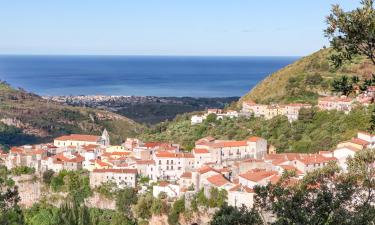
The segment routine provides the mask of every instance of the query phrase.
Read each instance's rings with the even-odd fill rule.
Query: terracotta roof
[[[201,144],[214,141],[215,139],[215,138],[211,136],[207,136],[207,137],[202,138],[196,141],[195,143],[197,144]]]
[[[11,153],[22,153],[25,151],[21,148],[15,147],[12,147],[10,150]]]
[[[242,174],[238,175],[243,178],[251,181],[256,182],[260,181],[264,179],[272,176],[277,174],[277,172],[275,171],[257,170],[252,170]]]
[[[194,154],[206,154],[210,152],[206,149],[200,149],[194,148],[193,150]]]
[[[306,157],[300,158],[302,159],[296,159],[306,165],[318,163],[325,163],[331,161],[336,161],[337,159],[333,157],[325,157],[318,154],[313,154],[315,155],[310,155]]]
[[[73,158],[66,161],[68,162],[72,162],[77,163],[82,162],[86,159],[85,158],[79,155],[78,155]]]
[[[212,176],[207,178],[207,181],[214,185],[218,187],[220,187],[228,183],[231,183],[226,179],[225,179],[223,175],[219,174]]]
[[[143,146],[147,148],[154,148],[167,145],[171,145],[172,144],[161,142],[145,142]]]
[[[157,152],[155,153],[156,157],[163,158],[194,158],[193,154],[191,153],[178,153],[162,152]]]
[[[147,164],[153,164],[156,162],[153,160],[138,160],[137,159],[136,164],[142,164],[140,165]]]
[[[247,146],[247,141],[219,141],[214,143],[211,145],[214,147],[220,148],[229,147],[238,147]]]
[[[209,166],[204,166],[200,168],[199,167],[198,171],[200,174],[204,174],[210,171],[217,172],[215,173],[220,173],[220,172],[214,169]]]
[[[244,186],[240,185],[242,184],[238,184],[235,186],[228,190],[231,192],[241,192],[254,193],[254,190],[248,187]]]
[[[94,161],[96,162],[95,163],[102,167],[109,166],[113,166],[111,164],[104,162],[98,159]]]
[[[185,172],[179,177],[183,178],[187,178],[191,179],[192,177],[192,173],[190,172]]]
[[[137,172],[137,170],[135,169],[116,169],[110,168],[112,169],[94,169],[93,172],[98,173],[125,173],[136,174]]]
[[[291,171],[296,171],[297,176],[298,175],[303,174],[302,172],[295,167],[290,165],[281,165],[280,167],[284,169],[284,170]]]
[[[364,146],[364,147],[368,145],[369,143],[369,142],[358,138],[354,138],[350,140],[350,142]]]
[[[252,142],[256,142],[260,140],[263,140],[261,139],[263,138],[254,136],[249,138],[248,137],[248,141]]]
[[[93,142],[97,142],[100,138],[100,136],[88,135],[75,134],[71,134],[71,135],[62,136],[55,139],[55,140],[64,141],[78,141]]]
[[[169,185],[170,183],[166,181],[160,181],[158,186],[165,187]]]

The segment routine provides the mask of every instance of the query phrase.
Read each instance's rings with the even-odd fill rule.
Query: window
[[[161,160],[159,160],[159,165],[161,165]]]

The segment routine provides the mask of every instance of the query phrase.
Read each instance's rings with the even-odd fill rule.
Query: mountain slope
[[[342,75],[346,75],[351,76],[356,75],[362,78],[371,76],[371,72],[375,71],[375,67],[368,60],[363,57],[356,57],[352,62],[348,62],[338,69],[334,69],[329,62],[329,57],[331,53],[332,49],[323,49],[313,54],[305,57],[304,57],[292,64],[272,74],[266,78],[257,85],[247,94],[240,99],[240,102],[249,99],[255,100],[260,103],[281,102],[308,102],[315,103],[319,94],[327,94],[331,90],[329,86],[333,79]]]
[[[68,133],[79,133],[100,134],[105,127],[108,130],[114,143],[118,143],[128,136],[133,136],[140,132],[142,126],[127,118],[116,114],[104,111],[79,107],[64,106],[53,102],[49,102],[34,94],[21,90],[14,89],[4,82],[0,84],[0,144],[7,145],[16,145],[44,141],[48,141],[57,136]]]

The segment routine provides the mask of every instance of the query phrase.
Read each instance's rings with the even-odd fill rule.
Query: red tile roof
[[[296,159],[306,165],[308,165],[318,163],[326,163],[330,161],[336,161],[337,159],[333,157],[325,157],[318,154],[313,154],[315,155],[310,155],[306,157],[300,158],[302,159]]]
[[[160,152],[160,151],[155,153],[156,157],[163,158],[194,158],[193,154],[191,153],[176,153],[164,152]]]
[[[100,136],[89,135],[75,134],[70,134],[72,135],[67,135],[56,138],[55,140],[64,141],[76,141],[93,142],[97,142],[100,138]]]
[[[242,184],[237,184],[237,185],[230,189],[228,190],[231,192],[241,192],[254,193],[254,190],[248,187],[244,186],[240,185]]]
[[[192,177],[192,173],[190,172],[185,172],[179,177],[184,178],[186,178],[191,179]]]
[[[228,183],[231,183],[225,178],[224,177],[224,176],[220,174],[218,174],[207,178],[207,181],[216,186],[216,187],[220,187]]]
[[[135,169],[116,169],[110,168],[112,169],[94,169],[93,172],[98,173],[125,173],[136,174],[137,172],[137,170]]]
[[[206,149],[199,149],[195,148],[194,150],[193,148],[193,153],[196,154],[206,154],[210,152]]]
[[[277,172],[275,171],[257,170],[252,170],[242,174],[238,175],[243,178],[254,182],[258,182],[264,179],[272,176],[277,174]]]
[[[256,142],[260,140],[263,140],[261,139],[263,138],[254,136],[249,138],[248,137],[248,141],[252,142]]]
[[[153,160],[137,160],[136,163],[137,164],[144,165],[149,164],[153,164],[156,162]]]

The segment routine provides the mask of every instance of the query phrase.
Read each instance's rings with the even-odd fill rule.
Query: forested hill
[[[357,76],[361,79],[368,78],[375,71],[375,67],[364,57],[357,57],[352,60],[352,62],[347,62],[337,69],[331,65],[329,60],[332,50],[330,49],[322,49],[315,53],[302,58],[294,63],[274,73],[267,77],[257,85],[247,94],[240,99],[240,103],[244,100],[251,99],[260,103],[281,102],[307,102],[316,103],[319,94],[328,94],[330,91],[330,84],[333,79],[340,77],[344,75],[349,76]]]
[[[22,90],[13,88],[4,82],[0,82],[0,145],[8,146],[35,143],[43,141],[48,141],[57,136],[68,133],[100,134],[105,127],[108,130],[113,141],[117,143],[129,136],[133,136],[140,132],[142,126],[127,118],[116,114],[104,111],[79,107],[64,106],[56,103],[46,101],[39,96]]]

